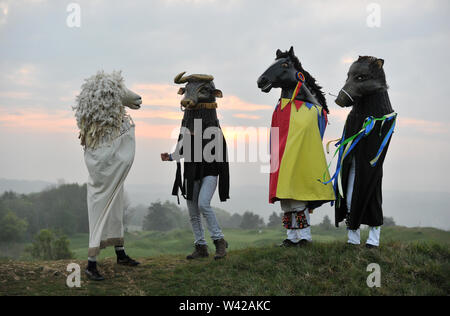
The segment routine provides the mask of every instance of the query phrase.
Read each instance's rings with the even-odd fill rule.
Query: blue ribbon
[[[362,138],[370,134],[374,127],[376,122],[382,119],[376,119],[372,116],[365,119],[363,126],[366,125],[364,129],[360,131],[344,155],[344,146],[340,145],[346,141],[344,140],[345,134],[345,129],[344,129],[342,137],[340,141],[334,145],[339,148],[339,152],[337,164],[335,172],[329,181],[325,182],[319,181],[326,185],[334,180],[333,186],[335,193],[338,192],[338,183],[337,179],[341,171],[342,166],[341,163],[351,152],[359,142]],[[383,118],[382,128],[386,121],[394,120],[393,124],[383,140],[378,151],[376,156],[370,163],[372,167],[375,167],[378,161],[379,157],[383,151],[387,143],[391,137],[395,128],[397,114]],[[337,196],[339,199],[340,195]]]

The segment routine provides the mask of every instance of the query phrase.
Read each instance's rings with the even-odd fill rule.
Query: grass
[[[212,257],[192,262],[185,260],[185,256],[192,248],[192,235],[190,231],[174,231],[166,233],[144,232],[126,235],[126,247],[132,256],[138,258],[142,265],[136,268],[129,268],[115,265],[113,249],[105,249],[99,261],[99,268],[107,280],[99,283],[90,281],[82,274],[81,288],[68,288],[65,284],[67,275],[66,266],[72,262],[78,263],[83,271],[85,264],[87,238],[84,234],[71,237],[72,250],[76,253],[77,259],[47,262],[0,260],[0,295],[187,295],[191,296],[228,295],[234,296],[247,295],[254,296],[303,295],[450,295],[450,233],[434,229],[385,228],[382,234],[382,247],[370,250],[362,246],[349,248],[345,243],[345,230],[323,230],[313,227],[315,242],[303,248],[283,249],[275,246],[285,237],[282,229],[268,229],[261,232],[253,231],[228,230],[224,232],[230,244],[230,252],[224,260],[214,261]],[[381,288],[369,288],[365,282],[369,274],[366,270],[369,263],[378,263],[381,268]],[[363,239],[368,234],[364,230]]]
[[[288,295],[449,295],[450,253],[449,247],[432,243],[409,243],[390,242],[375,250],[369,250],[363,247],[350,248],[340,242],[317,242],[304,248],[284,249],[275,247],[250,248],[231,251],[227,257],[220,261],[215,261],[211,258],[190,262],[181,255],[162,255],[143,259],[140,268],[130,268],[117,266],[112,258],[102,260],[99,267],[107,280],[101,283],[88,281],[83,274],[81,288],[68,288],[65,283],[67,273],[65,269],[72,260],[48,262],[16,262],[4,261],[0,263],[0,295],[187,295],[191,296],[226,295],[236,296],[245,295],[267,296]],[[366,270],[369,263],[378,263],[381,268],[381,288],[370,288],[365,284],[369,274]],[[74,260],[83,268],[86,263],[82,260]]]
[[[125,245],[127,250],[132,256],[141,258],[167,254],[186,254],[191,251],[193,244],[193,236],[191,230],[177,230],[168,232],[138,232],[127,234],[125,241]],[[231,246],[233,250],[244,249],[250,247],[259,247],[272,246],[280,243],[285,238],[285,230],[279,229],[245,230],[235,229],[224,230],[225,237]],[[421,241],[426,242],[435,242],[450,245],[450,232],[440,230],[432,228],[387,227],[382,229],[382,241],[401,241],[409,243]],[[346,229],[333,229],[328,230],[322,229],[318,226],[314,226],[312,229],[314,241],[323,242],[346,241]],[[77,259],[85,259],[87,254],[88,234],[79,234],[70,238],[71,248]],[[115,256],[113,248],[104,249],[98,258],[103,259]],[[362,230],[361,236],[362,240],[367,239],[368,234],[368,230]],[[210,242],[210,247],[214,248],[211,241]]]

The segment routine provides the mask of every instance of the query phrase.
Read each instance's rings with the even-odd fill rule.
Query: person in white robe
[[[85,271],[86,275],[92,280],[100,281],[105,279],[97,270],[97,257],[101,249],[114,245],[118,264],[129,266],[136,266],[140,263],[132,259],[125,253],[123,220],[124,206],[124,182],[133,164],[135,153],[135,126],[130,116],[126,114],[125,107],[137,110],[143,104],[140,96],[126,88],[120,72],[109,74],[100,71],[95,75],[88,78],[82,86],[82,90],[77,97],[77,104],[74,108],[80,133],[79,137],[84,148],[84,160],[89,173],[89,179],[87,185],[87,200],[89,223],[89,238],[88,265]]]

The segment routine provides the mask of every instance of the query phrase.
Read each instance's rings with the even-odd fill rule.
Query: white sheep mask
[[[98,71],[97,74],[85,80],[81,88],[81,92],[76,98],[77,105],[73,108],[80,132],[79,137],[81,141],[81,145],[87,148],[96,148],[100,143],[110,141],[119,136],[123,121],[126,114],[125,107],[135,110],[140,109],[142,102],[141,97],[127,88],[126,87],[120,71],[107,74],[102,71]]]

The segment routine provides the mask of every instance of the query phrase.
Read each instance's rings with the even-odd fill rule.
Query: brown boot
[[[186,257],[189,260],[201,258],[205,258],[209,256],[208,249],[207,245],[195,245],[195,249],[194,252]]]
[[[214,259],[220,259],[225,257],[227,253],[226,250],[227,247],[228,249],[228,243],[222,238],[223,239],[215,240],[214,243],[216,247],[216,253]]]

